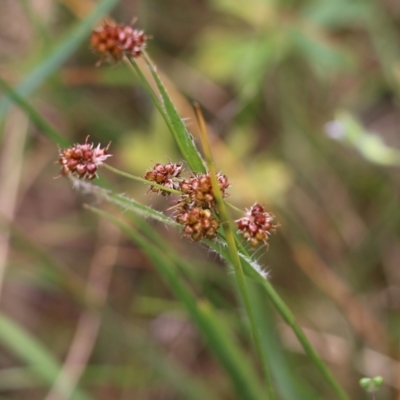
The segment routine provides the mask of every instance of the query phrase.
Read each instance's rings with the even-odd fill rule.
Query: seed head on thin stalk
[[[178,190],[180,183],[178,179],[182,171],[183,167],[182,163],[174,164],[169,162],[165,165],[158,163],[150,170],[147,171],[144,177],[147,180],[158,184],[166,187],[166,188]],[[157,193],[160,193],[164,196],[169,196],[172,192],[165,191],[159,188],[154,186],[150,186],[150,191]]]
[[[184,180],[180,183],[180,189],[183,193],[182,198],[184,202],[205,208],[215,208],[216,204],[215,196],[213,191],[210,174],[199,174]],[[217,177],[217,181],[223,197],[227,196],[226,190],[230,185],[226,176],[218,172]]]
[[[179,185],[179,189],[182,193],[175,207],[177,212],[175,217],[177,222],[183,225],[183,233],[188,236],[194,241],[198,241],[204,238],[212,240],[217,237],[217,233],[220,223],[216,215],[216,202],[209,173],[204,174],[198,174],[182,180]],[[226,176],[218,172],[217,176],[218,184],[223,195],[223,198],[227,196],[226,190],[230,185]]]
[[[219,221],[214,216],[212,210],[194,206],[190,206],[184,203],[180,208],[176,217],[177,222],[183,225],[183,233],[188,236],[190,236],[193,241],[198,241],[204,238],[212,240],[216,238],[219,225]]]
[[[104,161],[111,156],[108,152],[109,147],[111,143],[108,144],[105,148],[101,148],[100,144],[95,148],[93,143],[88,143],[89,136],[87,136],[85,142],[82,144],[76,144],[66,149],[59,149],[59,163],[61,166],[61,174],[65,176],[72,175],[80,179],[93,179],[97,177],[97,171]]]
[[[111,62],[117,62],[121,60],[124,55],[132,57],[137,57],[141,55],[146,45],[147,41],[150,37],[145,34],[143,30],[133,29],[133,23],[130,25],[116,24],[112,24],[108,22],[104,22],[102,26],[93,31],[90,38],[90,46],[93,51],[99,54],[101,59],[99,63],[103,61]]]
[[[264,208],[259,204],[255,203],[250,209],[246,211],[245,216],[235,221],[238,227],[238,230],[246,240],[250,243],[252,247],[256,247],[261,243],[267,244],[269,237],[271,233],[275,233],[278,226],[278,224],[273,224],[274,217],[271,213],[264,212]]]

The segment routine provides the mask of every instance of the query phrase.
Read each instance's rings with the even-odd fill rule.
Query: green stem
[[[228,202],[225,202],[226,205],[232,209],[240,213],[244,212],[243,211],[237,207],[232,204]]]
[[[234,268],[236,278],[240,294],[246,310],[249,319],[251,330],[257,353],[260,359],[264,375],[266,379],[268,398],[274,400],[275,396],[267,363],[262,350],[261,340],[254,314],[251,304],[242,267],[237,248],[233,228],[228,214],[226,208],[218,182],[210,146],[207,137],[206,128],[204,120],[198,105],[195,105],[195,112],[198,120],[205,157],[211,180],[213,191],[216,201],[221,220],[226,222],[222,224],[224,231],[231,262]]]
[[[141,70],[135,61],[125,56],[123,60],[127,66],[131,69],[135,71],[145,89],[148,93],[157,109],[160,113],[169,129],[174,137],[174,129],[171,122],[169,118],[161,104],[160,100],[154,91]]]
[[[291,327],[306,353],[314,363],[321,373],[323,375],[337,395],[340,400],[350,400],[346,393],[343,390],[341,386],[334,377],[320,357],[318,355],[313,347],[300,327],[297,323],[293,315],[287,306],[268,281],[263,281],[263,285],[270,299],[287,324]]]
[[[133,175],[130,174],[115,168],[107,164],[103,164],[103,167],[117,174],[128,178],[157,188],[163,191],[169,192],[169,193],[181,195],[183,193],[178,190],[173,189],[156,183],[152,181],[147,180],[144,178]]]

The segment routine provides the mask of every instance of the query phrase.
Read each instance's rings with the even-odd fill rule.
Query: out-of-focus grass
[[[188,98],[198,100],[205,109],[217,165],[232,181],[230,201],[245,208],[260,200],[275,213],[282,226],[267,250],[256,251],[255,257],[270,273],[270,279],[308,333],[309,337],[353,399],[363,397],[358,381],[361,376],[383,375],[386,383],[376,397],[396,398],[399,336],[399,246],[398,168],[377,165],[365,159],[355,147],[347,147],[325,135],[324,125],[345,109],[367,132],[374,132],[386,145],[399,150],[400,111],[398,106],[400,7],[394,2],[301,1],[251,1],[242,6],[232,0],[202,2],[154,1],[135,3],[120,1],[112,16],[127,23],[135,15],[139,16],[138,26],[154,36],[147,49],[157,65],[172,81]],[[123,238],[111,245],[117,249],[106,299],[100,309],[84,292],[91,283],[89,267],[98,251],[108,254],[110,242],[100,240],[97,217],[81,209],[81,202],[94,201],[76,194],[65,180],[52,180],[58,174],[57,149],[33,124],[29,126],[14,203],[10,205],[10,193],[4,191],[17,166],[8,152],[12,147],[16,113],[9,109],[1,123],[0,190],[1,229],[5,271],[0,300],[2,312],[42,343],[62,365],[71,347],[80,315],[88,311],[98,313],[100,324],[80,387],[93,398],[178,398],[191,390],[179,385],[187,376],[223,398],[235,398],[224,372],[208,352],[193,326],[142,252]],[[82,141],[89,133],[93,142],[112,142],[113,166],[142,175],[155,162],[180,159],[173,143],[147,97],[124,66],[94,68],[95,60],[84,42],[48,75],[31,82],[37,88],[28,101],[71,142]],[[60,47],[55,37],[73,38],[69,32],[86,15],[83,10],[90,2],[59,1],[53,3],[50,14],[33,0],[24,9],[21,2],[6,1],[1,12],[27,31],[22,43],[5,23],[0,30],[2,48],[0,74],[11,86],[30,78],[34,67],[44,68]],[[217,258],[161,225],[156,227],[174,249],[193,260],[190,283],[198,297],[206,297],[247,347],[247,332],[240,319],[234,293]],[[257,315],[263,315],[271,328],[271,343],[278,341],[274,380],[292,379],[293,385],[279,394],[286,399],[311,398],[335,398],[261,294],[257,294]],[[14,385],[4,378],[4,395],[22,399],[43,399],[50,388],[37,381],[25,367],[3,343],[0,374],[14,373]],[[102,171],[121,191],[162,210],[163,205],[157,197],[146,196],[145,186],[121,181]],[[175,102],[182,117],[190,116],[190,103],[177,96]],[[142,299],[153,299],[157,309],[145,307]],[[187,121],[187,126],[196,133],[195,119]],[[381,149],[373,144],[369,149],[373,157]]]

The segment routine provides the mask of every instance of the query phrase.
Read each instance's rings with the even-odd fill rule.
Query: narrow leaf
[[[21,327],[4,314],[0,314],[0,341],[6,348],[23,361],[39,376],[49,385],[52,385],[57,377],[60,370],[60,366],[43,344],[38,341]],[[89,400],[89,397],[82,391],[76,389],[74,395],[74,400]],[[62,387],[65,387],[68,393],[70,393],[69,386],[69,382],[65,379]]]
[[[28,96],[46,80],[48,76],[55,72],[68,58],[78,47],[86,37],[92,29],[93,25],[105,14],[109,12],[118,2],[118,0],[102,0],[93,12],[85,19],[79,22],[60,44],[58,42],[44,58],[40,64],[20,83],[15,90],[20,96]],[[0,121],[7,111],[10,104],[6,98],[0,101]]]
[[[50,140],[58,145],[67,147],[69,143],[65,138],[42,117],[38,113],[25,99],[14,90],[8,86],[6,82],[0,77],[0,88],[2,88],[8,97],[24,111],[28,115],[30,119],[45,135]]]
[[[229,374],[238,394],[238,398],[249,399],[264,399],[265,395],[253,369],[249,363],[247,358],[233,338],[230,332],[218,317],[211,305],[207,302],[198,302],[182,281],[177,273],[176,265],[170,259],[166,257],[164,252],[143,236],[138,232],[109,214],[92,207],[87,207],[92,211],[107,219],[120,228],[128,237],[142,248],[151,260],[174,294],[184,306],[211,349]]]
[[[175,140],[184,158],[193,172],[201,173],[205,173],[205,167],[199,152],[196,147],[192,137],[177,111],[161,79],[156,70],[156,68],[147,55],[148,54],[144,54],[144,58],[160,93],[166,115],[169,120]]]

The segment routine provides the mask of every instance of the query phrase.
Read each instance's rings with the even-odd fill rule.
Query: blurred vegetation
[[[0,74],[39,114],[64,134],[65,142],[82,142],[88,134],[94,143],[111,144],[111,165],[141,177],[155,162],[180,161],[180,155],[167,127],[134,75],[124,65],[95,67],[96,58],[88,49],[88,34],[105,13],[126,24],[137,15],[137,26],[153,36],[147,47],[183,119],[198,140],[198,129],[190,101],[197,100],[204,110],[217,167],[232,181],[229,200],[244,209],[259,201],[275,214],[282,227],[271,239],[269,249],[257,250],[253,257],[269,272],[269,280],[291,308],[308,337],[352,399],[370,398],[358,384],[361,377],[383,376],[384,384],[375,395],[377,399],[400,399],[400,216],[399,197],[400,175],[400,3],[393,0],[272,0],[146,1],[2,0],[0,18]],[[95,196],[75,192],[67,180],[53,178],[59,174],[57,145],[2,93],[0,104],[0,369],[0,399],[64,399],[77,384],[72,399],[238,399],[225,371],[209,351],[190,318],[145,253],[109,222],[82,208],[83,203],[99,205]],[[215,255],[160,223],[152,223],[173,253],[191,262],[183,273],[190,278],[190,289],[197,299],[210,304],[251,358],[252,349],[230,270]],[[254,285],[257,318],[265,323],[264,338],[279,396],[283,399],[332,399],[336,398],[263,293]],[[147,194],[147,188],[102,170],[101,174],[120,192],[162,211],[165,207],[161,198]],[[124,219],[124,214],[103,203],[100,207]],[[139,219],[127,220],[137,228],[143,228]],[[63,365],[65,375],[57,374]]]

